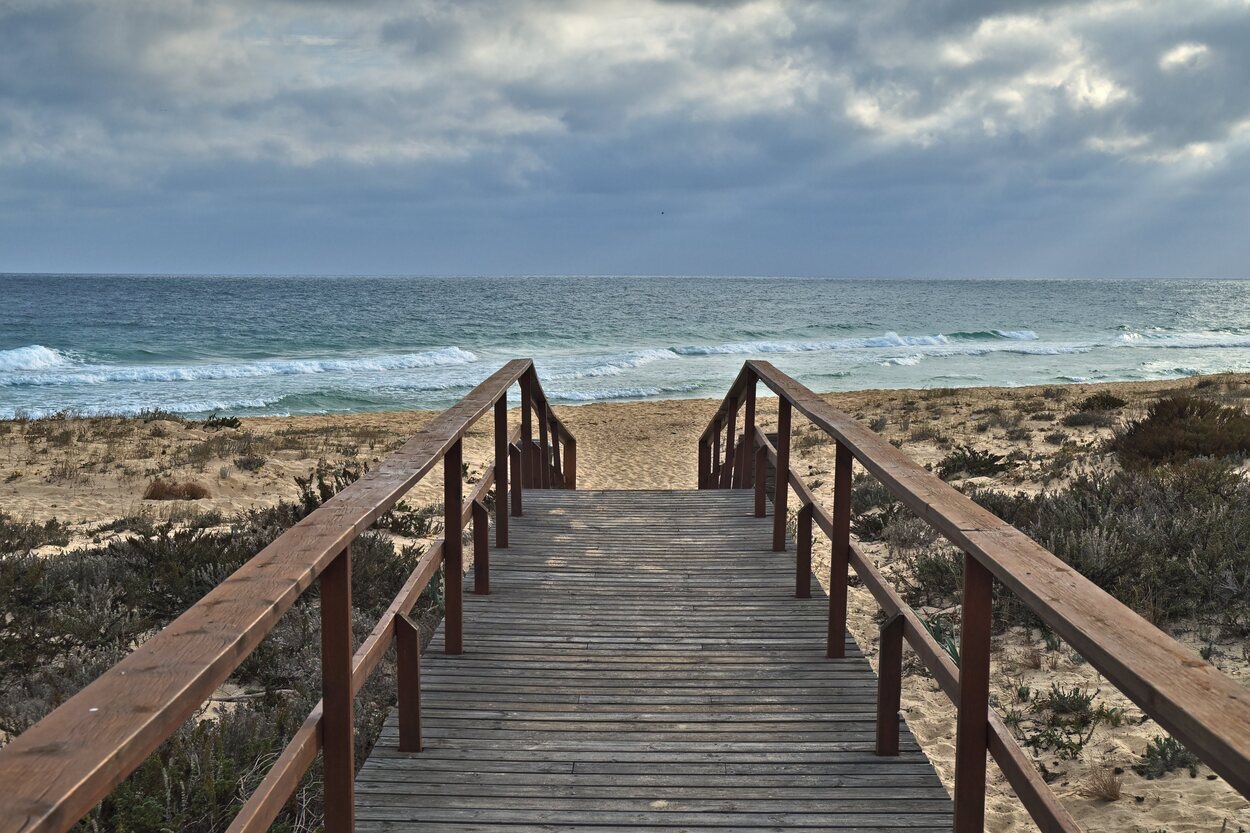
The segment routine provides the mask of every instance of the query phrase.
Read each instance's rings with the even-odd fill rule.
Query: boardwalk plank
[[[726,490],[697,492],[526,492],[523,517],[512,521],[511,547],[492,556],[492,595],[465,597],[465,655],[445,656],[437,635],[422,662],[425,752],[400,754],[394,714],[357,778],[358,829],[364,833],[580,831],[777,831],[811,829],[850,831],[949,830],[950,799],[905,726],[897,759],[875,756],[875,676],[849,636],[846,659],[825,659],[826,600],[815,582],[813,599],[793,598],[793,553],[771,552],[771,522],[753,517],[750,493]]]

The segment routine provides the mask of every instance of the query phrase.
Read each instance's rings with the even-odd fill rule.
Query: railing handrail
[[[1046,549],[921,466],[878,435],[766,361],[747,361],[701,438],[700,485],[717,486],[720,460],[710,460],[707,449],[732,423],[733,415],[758,379],[799,412],[831,437],[915,514],[945,536],[1003,584],[1131,700],[1244,795],[1250,796],[1250,692],[1150,623]],[[815,514],[820,525],[834,538],[834,518],[815,503],[810,491],[790,470],[786,461],[786,479]],[[725,465],[733,468],[750,467],[749,448],[741,448],[736,459],[726,438]],[[849,549],[851,566],[875,572],[875,566],[852,544]],[[750,447],[773,448],[754,424],[749,425]],[[947,692],[957,701],[957,683],[934,669]],[[878,599],[906,608],[901,599],[874,592]],[[915,640],[936,642],[926,632]],[[990,735],[990,751],[1001,740]]]
[[[540,410],[540,426],[572,447],[574,438],[551,411],[529,358],[507,362],[450,409],[443,411],[374,469],[352,483],[277,538],[177,618],[47,716],[0,749],[0,831],[62,831],[71,827],[188,720],[256,647],[297,600],[351,544],[454,449],[458,458],[463,435],[492,408],[505,408],[509,386],[522,382],[523,442],[531,446],[529,406]],[[356,653],[349,675],[353,695],[381,658],[394,632],[395,613],[407,613],[442,561],[452,532],[450,523],[443,539],[427,550],[375,631]],[[287,762],[276,778],[288,797],[317,751],[320,703],[279,760]],[[463,515],[483,496],[499,465],[499,460],[465,505]],[[507,501],[497,501],[496,514],[508,512]],[[457,552],[464,523],[455,524]],[[275,814],[286,801],[267,801]],[[448,510],[448,518],[460,521],[462,512]]]

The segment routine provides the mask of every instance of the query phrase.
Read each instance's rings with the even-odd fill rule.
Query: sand
[[[197,512],[216,511],[226,515],[297,498],[296,477],[306,477],[315,467],[372,466],[429,421],[429,412],[244,419],[241,429],[217,429],[175,421],[106,418],[0,422],[0,512],[28,521],[56,519],[72,524],[70,547],[42,549],[48,556],[121,534],[102,530],[106,523],[134,515],[176,521]],[[829,402],[866,422],[872,422],[922,464],[935,463],[960,444],[1028,457],[1013,470],[988,482],[1000,488],[1031,491],[1057,487],[1077,471],[1113,465],[1099,450],[1111,427],[1064,428],[1055,420],[1091,391],[1108,391],[1130,401],[1117,418],[1129,419],[1157,395],[1203,384],[1207,392],[1242,401],[1250,390],[1250,373],[1195,380],[1056,387],[867,391],[826,395]],[[1124,709],[1128,721],[1116,728],[1099,728],[1079,761],[1061,761],[1047,754],[1038,760],[1055,776],[1051,786],[1087,831],[1234,831],[1250,829],[1250,803],[1203,767],[1195,779],[1182,772],[1149,782],[1129,770],[1159,728],[1065,646],[1049,651],[1038,634],[1014,629],[995,642],[993,692],[1001,711],[1014,703],[1019,685],[1045,690],[1052,683],[1098,691],[1097,702]],[[556,411],[578,439],[580,488],[694,488],[696,480],[697,439],[719,403],[708,399],[560,406]],[[903,708],[909,724],[949,789],[953,774],[954,708],[909,653],[905,665]],[[831,501],[832,444],[796,417],[792,464],[825,502]],[[1008,832],[1035,829],[996,769],[991,767],[988,830]],[[865,589],[851,588],[849,627],[874,663],[878,608]],[[158,477],[203,485],[210,497],[195,501],[144,501],[144,490]],[[1092,770],[1123,767],[1122,797],[1114,802],[1084,795]],[[1213,660],[1222,670],[1250,686],[1250,645],[1228,643]],[[482,471],[493,452],[487,419],[467,437],[465,457],[472,475]],[[441,475],[436,471],[416,488],[407,501],[419,505],[441,501]],[[767,429],[775,423],[775,399],[760,398],[760,419]],[[828,574],[827,542],[817,540],[817,574]],[[1197,635],[1182,628],[1174,635],[1197,650]],[[865,549],[882,563],[887,555],[879,544]]]

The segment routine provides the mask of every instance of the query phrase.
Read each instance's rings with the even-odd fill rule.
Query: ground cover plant
[[[1129,466],[1182,461],[1197,457],[1244,458],[1250,455],[1250,416],[1238,406],[1227,406],[1203,397],[1177,395],[1158,400],[1149,406],[1146,416],[1130,423],[1112,439],[1110,446],[1123,464]]]
[[[315,472],[302,502],[249,512],[231,520],[225,529],[216,524],[124,524],[127,533],[101,545],[60,556],[39,557],[30,553],[33,546],[61,540],[59,526],[18,525],[0,516],[0,605],[7,614],[0,622],[0,731],[6,739],[23,731],[123,657],[136,644],[160,629],[320,503],[345,481],[323,472],[319,483]],[[75,829],[135,833],[222,831],[264,775],[273,758],[320,698],[319,614],[316,587],[305,593],[231,679],[240,693],[215,706],[215,714],[187,722]],[[385,533],[370,531],[353,543],[354,633],[359,645],[420,557],[420,547],[397,548]],[[389,656],[358,698],[356,716],[360,761],[376,738],[394,692],[393,668]],[[319,773],[315,768],[305,779],[274,830],[313,831],[321,825]],[[441,600],[436,580],[417,606],[427,621],[437,616]]]
[[[1183,464],[1078,475],[1065,489],[1033,495],[980,488],[968,491],[975,500],[1034,539],[1099,586],[1155,622],[1194,619],[1208,621],[1235,636],[1250,635],[1250,483],[1230,463],[1212,460],[1195,460]],[[1024,609],[1004,610],[1010,622],[1025,622],[1030,618]]]

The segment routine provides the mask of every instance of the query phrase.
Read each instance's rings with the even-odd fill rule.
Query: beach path
[[[526,491],[523,518],[512,518],[511,547],[493,553],[491,595],[465,595],[465,653],[444,655],[441,627],[420,662],[424,751],[401,754],[394,711],[356,781],[358,831],[615,831],[626,830],[951,830],[951,802],[933,769],[904,724],[897,758],[874,755],[876,676],[849,634],[845,659],[825,659],[828,598],[815,580],[810,599],[795,598],[795,553],[771,551],[772,520],[754,518],[751,491]]]

